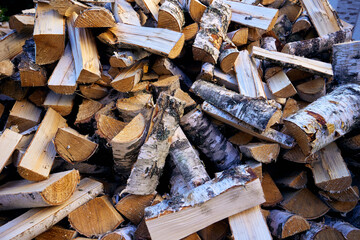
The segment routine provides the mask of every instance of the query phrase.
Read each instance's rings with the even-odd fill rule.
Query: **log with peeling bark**
[[[175,75],[177,76],[164,76],[164,78],[160,80],[150,84],[154,97],[156,98],[163,92],[165,92],[170,95],[173,95],[177,89],[180,89],[180,85],[179,76]]]
[[[215,64],[219,57],[221,44],[226,33],[230,22],[231,16],[231,12],[230,7],[226,4],[218,0],[215,0],[205,11],[201,18],[200,25],[200,29],[197,34],[192,47],[193,56],[194,60]]]
[[[63,54],[65,46],[65,20],[56,10],[52,9],[49,4],[39,2],[37,5],[36,10],[35,22],[33,35],[36,46],[36,63],[40,65],[49,64],[54,62],[60,59]]]
[[[20,132],[22,132],[35,126],[41,121],[41,109],[37,107],[33,104],[28,101],[24,100],[20,101],[16,101],[11,110],[9,116],[7,120],[6,127],[10,127],[16,125]]]
[[[49,0],[49,3],[53,9],[57,10],[59,13],[60,14],[67,17],[70,17],[74,12],[78,14],[83,10],[87,9],[88,7],[88,6],[75,0]]]
[[[301,235],[300,238],[302,240],[306,240],[325,239],[334,239],[345,240],[345,239],[341,232],[332,227],[320,222],[321,223],[314,222],[310,222],[310,229]]]
[[[153,95],[149,94],[144,93],[146,94],[141,94],[128,98],[119,99],[116,104],[116,108],[118,109],[120,116],[125,122],[129,122],[136,116],[140,113],[144,116],[145,119],[148,119],[153,109]]]
[[[133,8],[130,3],[125,0],[115,0],[112,6],[113,6],[112,11],[114,15],[114,17],[117,23],[119,22],[128,24],[132,25],[141,26],[141,24],[140,19],[138,14]]]
[[[113,27],[116,25],[114,16],[113,15],[111,11],[103,7],[99,7],[95,6],[84,10],[80,12],[79,16],[75,19],[74,26],[77,28],[98,28]]]
[[[322,148],[350,131],[353,126],[357,124],[357,120],[360,107],[360,86],[352,84],[348,84],[336,88],[334,91],[319,99],[284,120],[286,127],[294,137],[305,155],[313,154]]]
[[[46,113],[39,127],[26,152],[19,163],[17,170],[20,176],[30,181],[41,181],[47,179],[49,176],[50,171],[53,164],[56,153],[56,151],[52,140],[56,133],[59,128],[66,126],[66,120],[59,114],[51,108],[49,108]]]
[[[325,220],[325,224],[336,229],[337,230],[342,233],[343,236],[348,240],[355,240],[360,238],[360,230],[349,223],[341,220],[328,217],[326,217]]]
[[[68,216],[68,219],[72,227],[80,233],[88,237],[96,236],[98,237],[104,234],[109,231],[116,229],[124,220],[114,207],[107,196],[101,196],[103,197],[98,197],[91,200],[70,213]]]
[[[360,53],[360,41],[355,41],[347,43],[337,44],[333,46],[332,64],[334,73],[334,79],[340,84],[351,83],[355,83],[360,84],[360,73],[359,75],[360,67],[359,55]]]
[[[112,67],[126,68],[131,66],[137,62],[151,55],[150,54],[150,53],[146,51],[142,50],[127,50],[123,51],[115,51],[113,56],[111,56],[109,62]]]
[[[170,148],[170,144],[169,140],[172,136],[179,125],[179,120],[183,113],[184,103],[177,100],[177,99],[166,94],[161,94],[158,99],[154,111],[153,117],[150,128],[148,137],[145,142],[141,147],[137,160],[133,167],[124,192],[141,195],[144,195],[153,193],[159,182],[160,175],[165,164],[165,160]]]
[[[297,85],[296,87],[299,97],[303,100],[309,102],[313,102],[315,101],[326,94],[326,86],[325,79],[323,78],[316,78],[316,79],[308,81],[304,83]]]
[[[100,70],[100,63],[98,53],[95,42],[95,40],[92,34],[89,29],[83,28],[75,28],[75,22],[78,16],[75,12],[67,19],[67,24],[72,53],[73,53],[75,68],[76,77],[76,81],[80,83],[91,83],[96,81],[100,79],[101,75]]]
[[[178,1],[174,0],[165,0],[161,5],[159,9],[158,19],[158,23],[157,27],[162,28],[164,28],[178,32],[181,32],[183,27],[185,23],[185,17],[182,9]]]
[[[265,100],[260,98],[256,99],[250,98],[228,90],[214,84],[200,80],[198,80],[192,85],[191,89],[195,94],[216,107],[228,113],[238,119],[261,131],[264,131],[277,122],[279,122],[281,111],[275,107],[271,105]]]
[[[249,28],[243,27],[244,28],[240,28],[231,32],[229,32],[227,33],[227,37],[229,37],[232,42],[238,47],[246,44],[248,39],[248,36]]]
[[[108,233],[101,237],[100,240],[113,240],[117,239],[122,240],[132,240],[134,236],[135,230],[136,232],[136,227],[133,225],[131,225],[126,227],[120,228],[110,233]]]
[[[37,236],[36,236],[35,240],[43,240],[52,239],[61,238],[61,240],[69,240],[73,239],[78,235],[76,231],[68,229],[55,225],[45,232]]]
[[[7,164],[8,166],[12,159],[11,158],[18,145],[22,138],[22,135],[13,131],[9,129],[5,129],[1,135],[0,138],[0,149],[3,149],[0,153],[0,173]]]
[[[140,112],[136,117],[135,117],[111,140],[111,144],[113,152],[114,168],[115,172],[119,174],[124,174],[128,176],[130,173],[133,165],[137,159],[140,149],[140,148],[144,142],[147,135],[147,121]]]
[[[65,160],[71,163],[74,162],[79,162],[88,160],[95,152],[98,148],[98,144],[90,140],[85,136],[80,134],[75,130],[69,127],[59,128],[54,138],[54,143],[56,151],[59,155],[61,157]]]
[[[77,88],[75,68],[74,58],[73,57],[70,44],[67,44],[64,53],[60,59],[53,72],[49,78],[48,81],[48,87],[55,92],[59,94],[73,94]]]
[[[332,49],[333,45],[350,41],[352,37],[352,31],[349,29],[344,29],[339,31],[327,34],[320,37],[310,39],[306,40],[291,42],[287,43],[283,48],[281,52],[294,55],[299,56],[314,56],[320,53]]]
[[[25,208],[45,207],[57,205],[60,205],[70,198],[75,190],[80,178],[78,170],[71,170],[69,171],[50,174],[48,179],[40,182],[33,182],[25,180],[10,181],[0,187],[0,203],[1,205],[0,210],[5,210]]]
[[[18,33],[29,32],[33,32],[35,19],[35,16],[31,14],[18,14],[11,16],[9,20],[9,26],[11,29],[15,29]]]
[[[145,48],[148,51],[159,55],[166,56],[172,59],[177,57],[180,53],[183,47],[185,38],[183,33],[175,32],[167,29],[157,28],[157,29],[146,27],[127,25],[128,24],[118,23],[116,27],[111,28],[106,32],[99,35],[98,38],[102,41],[109,44],[113,45],[119,43],[127,44],[131,46],[136,46]]]
[[[320,75],[327,77],[333,76],[333,72],[332,69],[331,64],[319,61],[306,58],[279,52],[269,51],[255,46],[253,47],[252,56],[257,58],[266,60],[275,64],[282,65],[280,66],[294,68],[315,74]]]
[[[74,104],[75,95],[67,95],[57,94],[51,91],[47,95],[44,102],[43,101],[43,106],[46,108],[51,108],[58,112],[61,116],[66,116],[70,114],[73,108]]]
[[[147,65],[147,61],[140,61],[127,68],[121,69],[119,73],[114,79],[111,83],[111,86],[115,89],[120,92],[128,92],[132,90],[135,86],[141,79],[143,72],[143,68]]]
[[[216,178],[190,191],[184,196],[162,201],[162,202],[154,206],[145,209],[145,216],[146,224],[149,230],[152,239],[180,239],[205,227],[220,220],[260,204],[264,201],[263,194],[259,180],[250,168],[242,166],[226,170]],[[217,204],[218,200],[223,203],[232,202],[231,207],[226,204]],[[238,201],[231,201],[235,195]],[[206,207],[210,211],[200,211]]]
[[[210,180],[208,173],[206,171],[203,163],[189,141],[181,128],[182,127],[178,127],[174,134],[171,138],[171,143],[169,153],[173,163],[174,163],[190,189],[194,188]]]
[[[255,143],[251,143],[244,145],[240,146],[240,151],[246,156],[254,159],[257,161],[264,163],[270,163],[276,161],[280,151],[280,147],[279,144],[256,143]]]
[[[51,228],[55,224],[67,216],[71,212],[98,195],[103,192],[103,184],[97,181],[85,177],[80,183],[72,196],[64,203],[60,205],[47,208],[35,208],[28,211],[16,218],[0,227],[0,239],[12,239],[16,240],[25,239],[31,239]],[[23,222],[27,222],[26,226]]]
[[[310,229],[310,226],[308,222],[302,217],[298,215],[292,214],[285,211],[277,210],[271,210],[269,215],[267,218],[268,224],[271,231],[272,235],[280,239],[283,239],[294,235],[308,230]]]
[[[212,166],[218,171],[221,171],[229,168],[234,165],[239,164],[241,159],[241,155],[238,151],[222,134],[200,110],[195,109],[182,117],[180,122],[182,128],[186,134],[189,139],[206,155],[211,162]]]

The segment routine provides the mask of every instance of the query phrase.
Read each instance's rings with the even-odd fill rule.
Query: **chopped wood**
[[[119,112],[120,117],[126,122],[129,122],[136,116],[140,113],[147,119],[151,114],[153,107],[154,103],[153,102],[153,98],[151,94],[140,94],[129,98],[125,98],[117,100],[116,106]]]
[[[291,22],[297,21],[296,20],[301,14],[303,10],[303,6],[300,4],[299,4],[300,2],[296,0],[288,0],[290,1],[285,1],[285,2],[281,7],[279,10],[279,16],[284,15],[286,15]]]
[[[217,84],[225,86],[227,89],[238,92],[239,90],[236,75],[234,71],[231,71],[228,73],[227,74],[223,72],[219,69],[215,67],[213,70],[213,79]],[[203,77],[201,78],[204,80],[210,81]]]
[[[38,124],[41,120],[40,117],[42,110],[33,104],[25,100],[20,100],[22,101],[16,101],[11,110],[6,124],[6,127],[10,127],[16,125],[20,132],[22,132],[31,128]]]
[[[296,100],[290,98],[288,98],[283,109],[283,113],[282,117],[283,119],[288,117],[300,110],[300,108]]]
[[[327,239],[337,239],[341,240],[345,239],[341,233],[341,232],[323,223],[310,222],[310,230],[309,230],[301,235],[301,239],[304,240]]]
[[[4,78],[5,77],[9,77],[14,74],[14,65],[11,61],[7,59],[8,60],[4,60],[0,61],[0,79]]]
[[[185,22],[185,17],[182,9],[178,1],[172,0],[165,0],[161,5],[159,9],[158,19],[158,23],[157,27],[162,28],[164,28],[178,32],[182,32],[182,27],[184,26]]]
[[[292,27],[292,23],[289,19],[286,14],[281,14],[281,8],[279,12],[280,13],[280,17],[278,18],[274,27],[272,31],[273,31],[274,35],[278,38],[280,42],[284,43],[286,42],[288,37],[290,36]]]
[[[244,28],[240,28],[234,31],[230,32],[227,33],[227,37],[229,37],[232,42],[237,46],[241,46],[246,44],[248,39],[249,28],[243,27]]]
[[[352,186],[346,189],[347,190],[337,192],[333,192],[319,191],[319,194],[327,199],[332,200],[334,200],[344,202],[357,202],[359,199],[359,190],[357,186]]]
[[[135,117],[111,140],[111,144],[113,151],[114,169],[116,173],[125,175],[129,175],[132,168],[137,159],[141,146],[144,142],[147,135],[147,121],[141,113],[140,113]]]
[[[61,94],[73,94],[77,88],[75,68],[74,58],[73,57],[70,44],[67,44],[63,55],[60,59],[48,81],[48,87],[53,91],[56,93]]]
[[[16,73],[10,78],[6,78],[1,80],[0,83],[0,93],[19,101],[24,99],[27,95],[29,91],[29,88],[25,87],[21,87],[20,74],[18,73],[20,72]]]
[[[238,167],[225,171],[218,177],[190,191],[181,199],[173,199],[165,200],[156,205],[145,209],[145,214],[146,224],[149,230],[152,239],[179,239],[197,231],[215,222],[260,204],[264,201],[263,195],[259,181],[250,169],[239,165]],[[216,200],[223,203],[232,202],[230,209],[226,204],[215,204]],[[186,227],[178,225],[179,222],[186,223]],[[231,201],[235,195],[238,201]],[[200,211],[206,207],[210,211]],[[190,219],[189,214],[196,212]]]
[[[95,83],[90,84],[92,85],[81,85],[80,84],[79,89],[82,95],[86,98],[96,99],[100,99],[104,97],[108,94],[108,89]]]
[[[251,142],[253,138],[253,136],[245,132],[241,131],[238,132],[229,138],[229,140],[232,144],[239,145],[243,145],[247,144]]]
[[[17,14],[12,16],[11,16],[9,20],[9,26],[11,29],[15,29],[18,33],[29,32],[33,32],[34,27],[35,19],[34,15],[24,14]]]
[[[207,8],[208,7],[199,0],[188,0],[188,5],[189,3],[188,9],[189,7],[189,13],[191,17],[195,22],[199,23],[203,14]]]
[[[90,99],[83,99],[83,102],[79,105],[79,109],[77,114],[76,119],[74,123],[77,124],[87,123],[91,121],[91,120],[94,116],[103,106],[101,103]]]
[[[6,210],[24,208],[45,207],[62,204],[71,197],[75,190],[80,178],[77,170],[71,170],[69,171],[50,174],[48,179],[40,182],[33,182],[26,180],[21,180],[8,182],[0,187],[0,201],[1,205],[0,210]]]
[[[11,161],[11,157],[19,143],[21,141],[22,135],[13,131],[9,129],[5,129],[5,131],[1,134],[0,139],[0,149],[3,149],[0,153],[0,173],[6,165],[8,165]]]
[[[190,97],[190,95],[179,88],[175,90],[174,97],[178,98],[179,99],[184,102],[185,102],[185,111],[187,110],[191,110],[196,106],[196,102]]]
[[[129,2],[125,0],[115,0],[113,4],[113,11],[114,17],[117,23],[119,23],[117,22],[133,25],[140,26],[142,25],[138,14],[133,8]]]
[[[70,17],[74,12],[78,14],[83,10],[87,9],[88,7],[88,6],[75,0],[49,0],[49,3],[53,9],[57,10],[61,15],[68,17]]]
[[[194,233],[182,239],[183,240],[201,240],[200,236],[196,233]]]
[[[37,5],[36,10],[35,22],[33,35],[36,46],[36,64],[43,65],[52,63],[60,59],[64,52],[65,44],[65,20],[56,10],[52,9],[49,4],[39,2]]]
[[[338,212],[344,214],[345,214],[351,211],[356,207],[358,202],[356,201],[340,201],[328,199],[324,199],[324,202],[330,207],[333,212]]]
[[[146,51],[142,50],[135,50],[129,51],[131,50],[127,50],[125,51],[115,51],[113,56],[111,56],[109,62],[112,67],[126,68],[131,66],[137,62],[151,55],[150,54],[150,53]]]
[[[96,81],[100,79],[101,75],[100,70],[100,63],[94,37],[93,36],[89,29],[83,28],[75,28],[75,22],[78,16],[75,12],[67,20],[67,24],[72,53],[74,58],[75,70],[77,82],[82,83],[91,83]]]
[[[294,192],[287,192],[283,194],[284,199],[281,203],[281,207],[290,212],[301,216],[307,219],[315,219],[320,217],[324,215],[329,211],[329,207],[327,206],[308,189],[304,188]]]
[[[100,114],[96,122],[97,122],[97,128],[96,132],[100,137],[105,138],[109,143],[126,125],[127,124],[123,122],[111,117],[107,116],[103,114]]]
[[[229,168],[233,165],[235,165],[239,163],[241,159],[241,155],[237,149],[232,145],[201,111],[197,109],[195,109],[183,116],[180,121],[182,129],[183,129],[187,136],[192,142],[196,144],[199,149],[205,154],[210,161],[212,165],[217,171],[221,171]]]
[[[360,238],[360,229],[357,228],[352,225],[351,224],[344,221],[327,217],[325,220],[325,224],[337,230],[342,233],[343,236],[348,240],[355,240]]]
[[[141,47],[146,48],[147,51],[160,55],[166,56],[172,59],[177,57],[180,53],[183,47],[185,39],[184,34],[175,32],[167,29],[157,28],[157,29],[146,27],[127,25],[128,24],[118,23],[115,27],[111,28],[106,32],[100,35],[99,34],[99,39],[103,41],[107,42],[111,44],[121,43],[128,44],[132,46],[137,46]],[[108,38],[110,34],[111,38]]]
[[[136,4],[140,6],[141,8],[146,14],[151,13],[151,14],[156,21],[158,21],[159,15],[159,9],[158,2],[154,0],[135,0]]]
[[[103,7],[99,7],[96,6],[89,8],[82,11],[80,13],[76,19],[73,25],[77,28],[99,28],[114,27],[116,24],[115,19],[111,11]]]
[[[35,208],[30,210],[2,226],[0,228],[0,239],[31,239],[51,228],[55,224],[67,216],[68,214],[76,209],[83,204],[95,197],[103,191],[103,184],[94,180],[87,178],[82,180],[72,196],[66,202],[61,205],[47,208]],[[27,224],[23,225],[25,221]]]
[[[58,112],[61,116],[66,116],[70,114],[73,108],[75,95],[64,95],[55,93],[51,91],[47,95],[45,100],[43,104],[43,106],[47,108],[51,108]]]
[[[232,69],[237,58],[239,54],[239,52],[237,48],[234,43],[232,43],[230,39],[226,36],[223,41],[220,48],[220,53],[219,57],[220,67],[225,73],[228,73]]]
[[[129,226],[122,228],[120,228],[110,233],[108,233],[101,237],[100,240],[118,240],[116,239],[123,240],[132,240],[134,236],[135,230],[136,232],[136,227],[132,225],[129,225]]]
[[[129,194],[120,200],[115,206],[118,211],[125,217],[130,220],[133,224],[137,225],[140,224],[140,223],[144,216],[144,212],[145,208],[151,205],[154,199],[156,194],[144,195],[137,195]]]
[[[229,229],[229,225],[227,219],[221,221],[219,221],[208,226],[198,231],[198,235],[199,235],[201,240],[214,240],[221,239],[225,238],[228,234]]]
[[[188,41],[194,39],[199,29],[199,27],[198,23],[195,22],[186,26],[182,29],[182,32],[185,36],[185,41]]]
[[[245,161],[245,164],[252,168],[252,169],[256,175],[260,180],[261,182],[262,180],[262,163],[258,162],[254,160],[253,160],[250,159]]]
[[[255,143],[251,143],[244,145],[240,146],[240,151],[246,156],[254,159],[257,161],[264,163],[270,163],[277,160],[278,155],[280,151],[280,147],[279,144],[256,143]]]
[[[73,239],[77,236],[77,232],[73,230],[66,229],[55,225],[45,232],[39,235],[34,239],[37,240],[46,240],[50,239],[69,240]]]
[[[261,212],[260,206],[259,205],[229,217],[229,224],[232,232],[232,236],[234,240],[250,239],[259,240],[271,240],[272,238],[269,229],[263,216]]]
[[[286,127],[294,137],[305,155],[308,155],[316,152],[328,144],[350,131],[352,126],[356,123],[356,115],[359,111],[360,105],[358,102],[359,97],[355,94],[360,94],[360,90],[358,86],[350,84],[339,87],[332,92],[312,103],[284,120]],[[332,112],[341,112],[341,116],[336,115],[332,115]],[[313,126],[308,130],[307,126]],[[311,134],[314,138],[310,138]]]
[[[262,175],[262,181],[261,183],[264,194],[265,200],[266,200],[263,204],[262,202],[262,206],[267,207],[274,206],[279,203],[283,200],[283,197],[280,191],[273,180],[269,173],[265,172]]]
[[[146,65],[146,61],[139,61],[130,67],[123,69],[121,69],[119,73],[114,79],[111,83],[111,86],[115,89],[120,92],[128,92],[132,90],[135,86],[141,79],[143,73],[143,69]]]
[[[285,70],[286,75],[287,75],[290,80],[290,81],[294,82],[306,79],[311,78],[314,74],[308,72],[293,68],[289,68]]]
[[[311,21],[310,20],[306,11],[303,11],[300,17],[297,18],[292,27],[292,32],[293,34],[299,32],[303,31],[306,32],[312,25]]]
[[[303,5],[307,12],[319,36],[323,36],[341,30],[341,24],[338,19],[337,15],[327,0],[301,0],[302,5]]]
[[[66,126],[66,121],[61,115],[51,108],[49,108],[46,113],[40,125],[37,130],[35,135],[30,144],[26,152],[20,161],[17,169],[20,176],[30,181],[41,181],[47,179],[49,176],[50,171],[53,164],[56,153],[56,151],[52,140],[56,133],[59,128]]]
[[[160,80],[153,83],[151,83],[151,88],[153,91],[155,99],[156,98],[158,97],[161,92],[165,92],[171,95],[173,95],[177,89],[181,89],[180,88],[179,76],[177,74],[176,76],[172,76],[166,77]]]
[[[254,46],[253,48],[252,55],[257,58],[266,60],[285,67],[297,68],[297,69],[324,76],[329,77],[333,76],[333,72],[332,69],[331,64],[301,57],[279,52],[270,51]]]
[[[277,73],[268,79],[267,78],[267,83],[270,90],[273,95],[277,97],[283,98],[287,98],[292,96],[296,94],[297,92],[295,88],[292,84],[291,82],[284,72],[285,71],[280,71]]]
[[[322,78],[316,78],[316,79],[297,85],[296,88],[301,99],[308,102],[312,102],[325,95],[326,93],[326,87],[325,80]]]
[[[49,91],[50,90],[45,87],[41,87],[34,89],[34,91],[28,96],[28,100],[35,104],[36,106],[41,107],[42,107],[49,92]]]
[[[302,170],[298,170],[288,174],[284,177],[275,180],[275,181],[277,185],[289,188],[296,189],[301,189],[305,187],[307,183],[308,179],[307,178],[307,172]]]
[[[72,227],[78,232],[88,237],[94,236],[98,236],[102,235],[107,232],[113,230],[121,224],[124,220],[121,216],[115,209],[107,196],[101,196],[93,199],[83,205],[79,207],[68,215],[68,219]]]
[[[27,33],[18,33],[14,30],[4,36],[0,37],[0,61],[6,60],[7,59],[11,59],[17,55],[22,52],[22,46],[24,45],[25,41],[31,37],[31,32]]]

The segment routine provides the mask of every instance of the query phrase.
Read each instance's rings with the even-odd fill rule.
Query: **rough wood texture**
[[[42,110],[33,104],[25,100],[21,100],[23,101],[16,101],[11,110],[6,124],[6,127],[10,127],[16,125],[20,132],[22,132],[33,127],[39,123],[41,119],[40,120]]]
[[[63,54],[65,46],[65,20],[56,10],[52,9],[49,4],[39,2],[37,5],[36,10],[35,22],[33,35],[36,46],[36,63],[40,65],[49,64],[54,62],[60,59]]]
[[[51,91],[47,95],[44,102],[43,101],[43,106],[46,108],[51,108],[58,112],[61,116],[66,116],[70,114],[73,108],[74,104],[75,95],[67,95],[57,94]]]
[[[69,240],[73,239],[77,236],[77,232],[73,230],[66,229],[55,225],[45,232],[39,235],[34,239],[37,240],[45,240],[52,239],[65,240]]]
[[[230,168],[230,167],[239,163],[241,159],[241,155],[238,151],[222,134],[200,110],[195,109],[182,117],[180,122],[182,128],[188,137],[207,157],[211,161],[212,165],[217,171],[221,171]]]
[[[135,230],[136,232],[136,227],[132,225],[129,225],[129,226],[121,228],[118,229],[113,232],[106,234],[99,239],[101,240],[132,240],[134,236]]]
[[[88,7],[88,6],[75,0],[49,0],[49,3],[53,9],[57,10],[61,15],[68,17],[70,17],[74,12],[78,14],[83,10],[87,9]]]
[[[199,29],[199,27],[198,23],[195,22],[186,26],[182,29],[182,32],[185,36],[185,41],[188,41],[194,39]]]
[[[26,179],[30,181],[41,181],[47,179],[49,175],[51,168],[53,164],[56,153],[54,145],[52,142],[52,140],[56,133],[58,128],[65,127],[66,125],[66,120],[59,114],[53,109],[49,108],[46,113],[40,125],[37,130],[35,135],[30,144],[26,152],[22,158],[17,168],[19,175]]]
[[[180,89],[180,83],[179,78],[176,74],[176,76],[166,76],[158,81],[151,83],[151,87],[154,97],[157,98],[162,93],[160,92],[165,92],[170,95],[173,95],[176,90],[179,89]]]
[[[120,92],[128,92],[132,90],[141,79],[143,72],[143,68],[147,65],[145,61],[139,61],[130,67],[123,69],[121,69],[119,73],[114,79],[111,83],[111,86],[115,89]]]
[[[125,0],[115,0],[113,4],[113,11],[116,22],[118,23],[118,22],[132,25],[141,26],[141,24],[138,13],[134,10],[130,3]]]
[[[79,105],[79,109],[77,114],[75,122],[74,122],[76,125],[90,122],[93,118],[94,116],[103,106],[100,102],[89,99],[83,99],[82,103]]]
[[[137,62],[151,55],[150,54],[150,53],[146,51],[142,50],[127,50],[125,51],[114,51],[114,55],[110,57],[110,58],[109,62],[112,67],[126,68],[131,66]]]
[[[98,236],[102,235],[107,232],[113,230],[121,224],[124,220],[121,216],[115,209],[107,196],[102,196],[91,200],[75,210],[70,213],[68,217],[70,223],[73,228],[83,235],[89,237],[94,236]]]
[[[30,14],[29,15],[25,14],[18,14],[11,16],[9,20],[9,26],[11,29],[15,29],[18,33],[29,32],[33,32],[35,19],[34,15]]]
[[[224,111],[230,114],[236,118],[250,125],[259,130],[263,131],[269,128],[270,126],[279,121],[280,115],[280,110],[273,106],[269,104],[266,100],[262,99],[255,99],[246,97],[231,91],[225,89],[219,86],[201,80],[197,80],[192,86],[191,89],[194,93],[206,101]]]
[[[265,172],[264,171],[261,184],[264,192],[264,196],[266,201],[262,204],[262,206],[267,207],[274,206],[279,203],[283,200],[283,197],[280,191],[273,180],[269,173]]]
[[[221,239],[225,238],[228,234],[229,230],[229,224],[227,219],[226,219],[219,221],[210,225],[205,228],[204,228],[197,232],[200,237],[200,239],[205,240],[212,240]]]
[[[231,71],[237,58],[239,54],[239,52],[235,44],[231,42],[231,40],[226,36],[225,36],[220,48],[220,53],[219,57],[220,67],[221,68],[223,72],[227,73]]]
[[[11,157],[20,141],[21,141],[22,135],[13,131],[9,129],[5,129],[1,135],[0,138],[0,149],[2,149],[0,152],[0,173],[6,165],[8,165],[11,161]]]
[[[297,33],[302,31],[305,32],[312,26],[312,24],[310,20],[306,11],[303,11],[300,17],[297,18],[292,27],[292,34]]]
[[[231,32],[228,32],[227,35],[236,46],[241,46],[247,43],[248,37],[249,28],[243,27]]]
[[[105,87],[95,83],[90,84],[92,85],[80,85],[79,88],[80,91],[83,96],[83,97],[93,99],[100,99],[105,97],[108,93],[108,88]]]
[[[342,233],[343,236],[348,240],[355,240],[360,238],[360,230],[349,223],[340,220],[327,217],[325,220],[325,224],[337,230]]]
[[[270,163],[276,161],[279,153],[280,151],[280,146],[277,144],[257,143],[251,143],[244,145],[240,146],[240,151],[246,156],[254,159],[257,161],[264,163]]]
[[[292,84],[291,82],[284,72],[284,71],[281,70],[273,76],[268,79],[267,80],[267,84],[272,94],[277,97],[282,98],[287,98],[292,96],[296,94],[297,92],[295,88]]]
[[[96,122],[97,124],[97,128],[96,132],[100,137],[105,138],[109,143],[126,125],[127,124],[114,118],[103,114],[100,114],[97,118]]]
[[[80,12],[79,16],[76,19],[74,25],[77,28],[98,28],[113,27],[116,25],[114,16],[113,15],[110,10],[107,9],[103,7],[94,6],[94,7],[89,8],[84,10]]]
[[[33,182],[26,180],[21,180],[8,182],[0,187],[0,210],[6,210],[24,208],[28,208],[45,207],[62,204],[71,197],[75,190],[80,178],[78,170],[71,170],[69,171],[50,174],[48,179],[40,182]]]
[[[307,172],[305,171],[299,170],[288,173],[286,173],[286,176],[280,178],[275,180],[276,184],[280,186],[295,189],[301,189],[305,187],[307,183],[308,179],[307,178]]]
[[[91,83],[96,81],[100,79],[101,75],[100,70],[100,63],[94,37],[93,36],[89,29],[83,28],[75,28],[75,22],[78,16],[75,12],[67,19],[67,24],[70,42],[75,64],[76,81],[80,83]]]
[[[177,100],[177,99],[166,94],[161,94],[157,101],[154,111],[154,117],[151,124],[150,132],[147,139],[143,145],[141,146],[138,158],[133,167],[124,192],[141,195],[145,195],[153,193],[158,184],[161,172],[165,164],[165,160],[170,148],[170,144],[169,139],[174,133],[179,124],[179,120],[183,113],[184,103]]]
[[[308,102],[312,102],[315,101],[326,94],[326,86],[325,79],[321,78],[316,78],[316,79],[297,85],[296,88],[301,99]]]
[[[0,227],[0,239],[12,239],[16,240],[31,239],[51,228],[55,224],[64,218],[70,213],[99,194],[103,192],[103,184],[94,180],[86,178],[81,181],[74,194],[64,203],[62,205],[45,208],[36,208],[32,209]]]
[[[249,168],[243,166],[239,166],[223,172],[216,178],[188,192],[185,196],[163,201],[156,205],[145,209],[146,224],[149,230],[152,239],[179,239],[197,231],[215,222],[260,204],[264,201],[263,194],[261,190],[260,182]],[[201,211],[206,207],[210,211]],[[236,196],[237,201],[230,200]],[[231,202],[231,207],[226,206]],[[218,204],[220,202],[223,204]]]
[[[161,5],[159,9],[158,22],[158,23],[157,27],[162,28],[164,28],[178,32],[181,32],[183,27],[185,23],[185,19],[183,11],[178,1],[172,0],[165,0]]]
[[[309,230],[301,235],[300,238],[302,240],[313,240],[318,239],[320,240],[331,239],[346,240],[343,236],[340,231],[336,230],[336,229],[326,225],[323,223],[310,222],[310,230]]]
[[[6,60],[7,59],[11,59],[21,52],[22,51],[22,47],[27,39],[28,39],[32,36],[31,32],[27,33],[18,33],[14,30],[4,36],[0,37],[0,61]]]
[[[11,61],[7,59],[7,60],[0,61],[0,79],[7,77],[9,77],[14,74],[14,65]]]
[[[140,6],[141,8],[146,14],[151,13],[151,14],[156,21],[158,21],[159,13],[159,9],[158,2],[154,0],[135,0],[136,4]]]
[[[360,110],[360,86],[352,84],[348,84],[337,88],[332,92],[314,102],[284,120],[286,127],[290,132],[292,136],[296,139],[304,154],[307,155],[317,152],[317,151],[350,131],[352,126],[357,123],[358,114]]]
[[[120,116],[125,122],[129,122],[136,116],[140,113],[144,116],[145,119],[149,119],[148,118],[151,114],[153,107],[153,98],[151,94],[148,94],[144,93],[146,94],[141,94],[133,96],[134,97],[120,99],[117,101],[116,106],[119,112]]]

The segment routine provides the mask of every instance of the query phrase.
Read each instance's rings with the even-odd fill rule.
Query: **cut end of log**
[[[47,174],[46,176],[38,173],[36,172],[21,166],[18,166],[17,170],[18,172],[21,177],[30,181],[42,181],[48,179],[49,176]]]
[[[79,15],[76,19],[74,25],[78,28],[97,28],[108,27],[112,27],[116,26],[115,20],[113,15],[108,9],[101,7],[91,7],[93,8],[86,9],[79,14]]]
[[[185,36],[183,33],[178,41],[177,41],[175,45],[171,50],[168,56],[171,59],[173,59],[177,57],[181,52],[183,48],[185,40]]]
[[[299,127],[295,124],[291,122],[284,119],[284,123],[287,130],[288,131],[289,131],[292,137],[294,137],[304,155],[307,156],[310,154],[311,150],[309,144],[310,140],[308,135]]]

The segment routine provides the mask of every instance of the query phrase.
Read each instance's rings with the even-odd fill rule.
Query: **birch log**
[[[219,0],[214,0],[211,5],[207,8],[201,18],[200,25],[200,29],[197,34],[192,47],[193,56],[195,60],[209,63],[216,64],[218,57],[219,57],[221,44],[227,32],[228,27],[230,22],[231,15],[231,11],[229,6]]]
[[[157,187],[162,170],[165,164],[165,160],[168,154],[170,146],[169,138],[173,135],[178,126],[180,117],[183,115],[184,103],[177,100],[177,99],[166,94],[161,94],[157,101],[154,112],[155,114],[151,124],[150,133],[147,139],[140,149],[138,158],[133,167],[125,189],[123,192],[140,195],[145,195],[153,193]]]
[[[134,10],[130,3],[125,0],[115,0],[112,6],[113,6],[113,11],[114,17],[117,23],[119,23],[118,22],[132,25],[141,26],[141,25],[138,13]]]
[[[221,45],[220,52],[219,60],[220,64],[220,68],[226,73],[230,72],[234,65],[234,63],[236,60],[239,54],[239,52],[235,44],[226,36],[225,36],[223,41]]]
[[[239,164],[241,159],[241,155],[238,151],[222,134],[201,111],[197,109],[193,110],[182,117],[180,122],[183,129],[186,134],[190,139],[209,159],[217,171],[221,171],[229,168],[234,165]]]
[[[183,11],[178,1],[176,0],[165,0],[167,1],[163,2],[159,9],[158,23],[157,27],[162,28],[164,28],[178,32],[181,32],[182,28],[185,24],[185,19]]]
[[[281,115],[281,111],[275,107],[269,104],[269,102],[263,99],[250,98],[228,90],[214,84],[200,80],[198,80],[192,85],[191,89],[195,94],[216,107],[230,114],[236,118],[262,131],[264,131],[277,122],[279,122]]]
[[[353,126],[359,123],[360,111],[360,86],[353,84],[347,84],[337,88],[332,92],[323,97],[320,98],[303,109],[292,115],[284,120],[285,125],[297,142],[305,155],[309,155],[314,153],[349,132]]]

